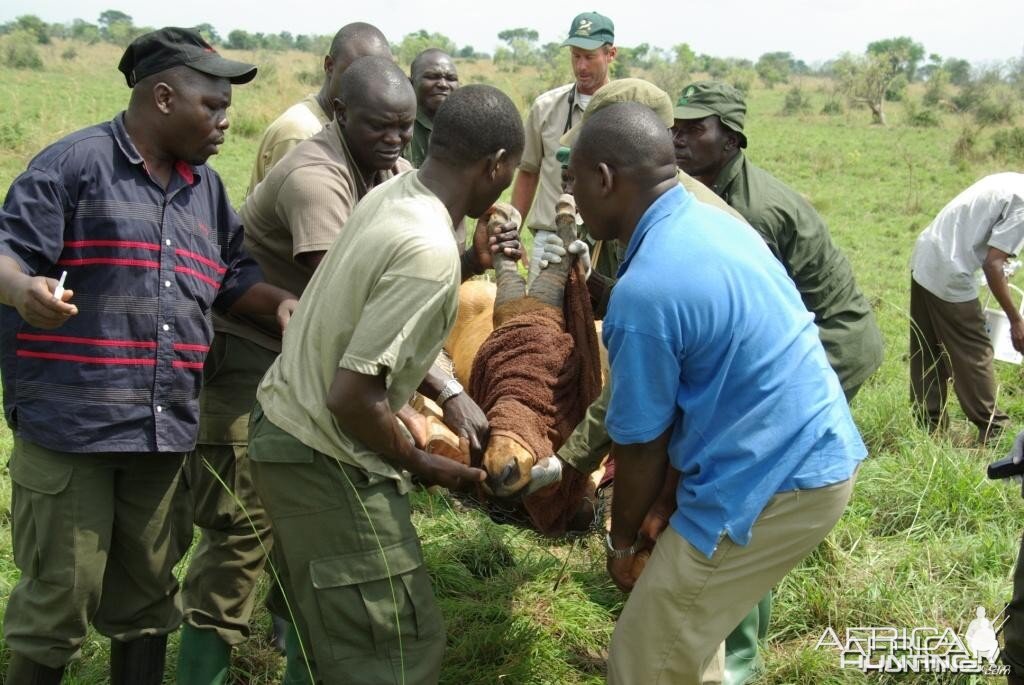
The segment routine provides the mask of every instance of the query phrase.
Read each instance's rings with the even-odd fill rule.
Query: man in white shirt
[[[526,145],[512,191],[512,204],[526,220],[526,225],[532,230],[554,227],[555,203],[561,192],[561,165],[556,159],[561,136],[578,123],[593,94],[609,81],[610,66],[616,55],[614,43],[614,25],[611,19],[595,12],[586,12],[575,17],[563,47],[569,47],[575,81],[546,92],[537,97],[530,109],[525,125]]]
[[[1024,173],[999,173],[981,179],[948,203],[918,238],[912,256],[910,363],[911,393],[920,420],[932,431],[944,425],[947,382],[951,379],[964,413],[979,429],[979,442],[987,443],[998,437],[1009,424],[1009,417],[996,406],[992,367],[993,351],[985,329],[984,315],[979,299],[977,271],[982,270],[989,289],[1010,321],[1013,346],[1024,353],[1024,319],[1013,302],[1004,268],[1009,258],[1018,254],[1024,242]]]

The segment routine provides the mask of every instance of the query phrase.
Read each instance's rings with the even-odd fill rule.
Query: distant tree
[[[686,43],[675,45],[671,50],[661,51],[656,51],[650,60],[651,64],[649,71],[653,82],[665,91],[674,101],[679,95],[684,87],[691,81],[693,72],[701,61]]]
[[[124,22],[130,24],[134,21],[131,16],[121,11],[112,9],[108,9],[100,13],[98,20],[101,32],[106,37],[108,31],[111,26],[117,23]]]
[[[676,44],[672,49],[676,68],[685,75],[685,80],[689,80],[697,65],[698,57],[687,43]]]
[[[952,98],[953,105],[962,112],[972,113],[976,122],[982,126],[994,125],[1012,122],[1017,113],[1018,105],[1012,86],[1005,81],[999,68],[989,68],[978,72],[975,77],[961,87],[959,93]]]
[[[947,58],[943,64],[943,68],[949,75],[950,81],[953,85],[962,86],[967,84],[971,79],[971,65],[967,60],[956,58]]]
[[[899,73],[892,81],[887,88],[884,96],[886,101],[891,102],[899,102],[903,100],[906,94],[906,91],[909,84],[907,79],[904,73]]]
[[[616,57],[616,61],[623,59],[623,51],[625,51],[625,60],[632,66],[640,68],[648,68],[652,54],[652,47],[646,42],[631,48],[620,46]]]
[[[896,78],[904,74],[902,66],[899,62],[886,55],[873,54],[858,56],[846,53],[834,62],[833,71],[843,91],[851,101],[867,105],[872,112],[873,123],[884,126],[886,122],[884,111],[885,95]]]
[[[710,75],[712,79],[719,80],[724,79],[728,74],[732,68],[728,61],[722,58],[706,56],[703,65],[703,70]]]
[[[926,89],[922,99],[923,104],[928,107],[934,107],[946,101],[948,97],[948,89],[950,82],[950,77],[948,72],[940,66],[936,69],[932,70],[928,79]]]
[[[928,63],[918,68],[917,73],[918,78],[927,81],[931,79],[935,73],[942,68],[942,57],[936,53],[931,53],[928,57]]]
[[[505,69],[506,64],[508,69],[513,69],[513,54],[511,49],[503,46],[498,46],[495,50],[492,60],[494,64]]]
[[[98,26],[80,19],[75,19],[71,26],[70,34],[73,39],[82,41],[91,44],[98,43],[101,39],[100,31]]]
[[[1009,62],[1008,67],[1008,81],[1016,87],[1019,95],[1024,96],[1024,54],[1020,57]]]
[[[104,40],[119,45],[127,45],[138,33],[133,24],[132,16],[118,10],[109,9],[102,12],[98,18],[100,34]]]
[[[456,54],[457,57],[467,59],[471,59],[477,56],[472,45],[466,45],[459,49]]]
[[[755,79],[759,77],[754,69],[747,67],[738,66],[731,69],[725,78],[727,82],[745,94],[749,94],[752,89]]]
[[[755,69],[760,79],[768,88],[772,88],[777,84],[788,82],[789,77],[792,67],[793,59],[790,52],[770,52],[761,55],[756,64]]]
[[[63,39],[71,38],[71,26],[65,23],[49,23],[46,28],[50,38]]]
[[[40,44],[48,44],[50,41],[50,35],[49,26],[41,19],[37,16],[33,15],[22,15],[15,20],[12,29],[22,31],[33,36],[36,42]]]
[[[227,42],[225,47],[232,49],[245,50],[252,50],[259,48],[259,42],[253,35],[244,30],[236,29],[229,32]]]
[[[42,70],[44,66],[41,56],[37,48],[38,44],[38,37],[32,32],[21,29],[15,29],[8,32],[2,45],[2,59],[0,63],[9,68],[31,70]]]
[[[212,24],[204,22],[192,28],[198,32],[211,44],[221,44],[221,37],[216,29]]]
[[[535,44],[539,37],[539,33],[535,30],[524,27],[502,30],[497,34],[499,39],[508,44],[512,54],[512,68],[528,64],[533,60],[535,53]]]
[[[401,65],[407,67],[418,54],[427,48],[437,48],[450,55],[457,53],[457,47],[453,40],[441,33],[431,32],[422,29],[406,35],[393,51]]]
[[[905,75],[909,82],[913,82],[916,78],[917,65],[921,62],[925,54],[924,46],[915,42],[908,36],[896,37],[873,42],[867,46],[867,54],[871,56],[882,57],[894,62],[894,68]]]

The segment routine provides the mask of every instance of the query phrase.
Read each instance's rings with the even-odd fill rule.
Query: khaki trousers
[[[754,525],[750,542],[742,547],[724,536],[710,560],[670,527],[660,536],[649,561],[626,603],[614,630],[610,646],[608,683],[612,685],[696,685],[718,677],[723,641],[765,594],[818,545],[838,521],[851,494],[854,477],[840,483],[821,488],[780,493],[773,497]]]
[[[101,634],[122,642],[166,634],[178,628],[182,620],[177,581],[172,571],[191,543],[188,498],[181,484],[183,453],[70,453],[56,452],[16,438],[9,466],[12,483],[12,530],[14,562],[22,573],[8,600],[4,622],[4,639],[9,649],[37,663],[56,668],[77,657],[91,622]]]
[[[985,319],[978,299],[960,303],[949,303],[935,296],[912,279],[910,301],[911,328],[910,333],[910,375],[911,395],[920,419],[933,430],[946,423],[947,384],[951,379],[964,414],[979,430],[980,437],[984,439],[993,429],[1000,430],[1008,426],[1010,418],[996,406],[992,364],[993,350],[985,330]]]

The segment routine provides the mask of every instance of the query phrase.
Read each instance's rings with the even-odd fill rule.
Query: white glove
[[[561,263],[562,259],[567,252],[578,257],[584,266],[585,278],[589,278],[592,272],[592,263],[589,246],[585,241],[578,239],[572,241],[566,249],[562,240],[557,234],[545,231],[539,231],[535,239],[534,246],[533,259],[538,261],[541,269],[545,268],[550,264],[556,264]]]
[[[569,253],[577,256],[583,263],[585,279],[589,279],[592,272],[592,263],[589,245],[581,239],[578,239],[569,244],[568,251]]]
[[[555,455],[550,456],[541,460],[531,468],[530,476],[530,480],[526,487],[525,494],[529,495],[547,486],[562,481],[563,464],[562,460]]]
[[[556,264],[561,262],[566,252],[563,242],[557,234],[551,231],[544,230],[536,232],[531,262],[535,260],[539,263],[541,269],[545,268],[550,264]]]

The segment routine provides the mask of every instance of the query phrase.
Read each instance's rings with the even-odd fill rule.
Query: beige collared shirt
[[[565,132],[580,121],[585,107],[572,83],[546,92],[537,97],[530,109],[524,128],[525,145],[519,169],[539,175],[538,189],[525,224],[533,230],[554,227],[555,205],[561,191],[561,165],[555,157],[560,145],[560,139]]]
[[[294,258],[301,253],[327,251],[343,231],[356,204],[371,188],[412,167],[406,160],[400,158],[392,170],[379,171],[367,182],[359,172],[336,123],[331,121],[318,134],[298,145],[278,163],[247,198],[240,210],[245,232],[245,247],[261,267],[267,282],[300,296],[313,274],[312,269]],[[273,317],[241,317],[228,315],[216,317],[216,329],[238,335],[273,350],[280,350],[279,327]]]

